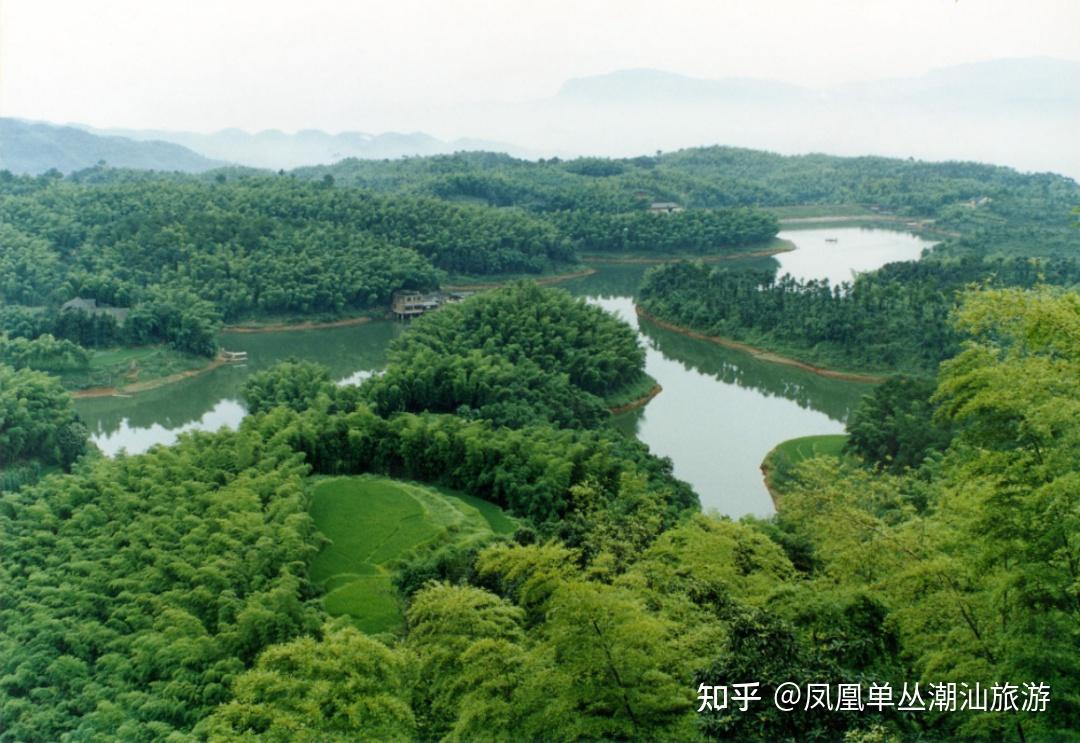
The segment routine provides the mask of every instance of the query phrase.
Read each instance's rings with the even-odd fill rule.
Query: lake
[[[774,510],[758,467],[769,450],[782,440],[805,435],[842,432],[847,415],[870,386],[828,379],[796,368],[764,362],[746,354],[664,330],[636,317],[632,299],[647,267],[638,265],[604,265],[593,275],[561,284],[564,288],[618,315],[637,329],[646,348],[646,370],[661,383],[664,391],[644,407],[614,418],[617,428],[646,442],[655,454],[671,458],[676,475],[690,483],[700,495],[703,508],[736,517],[748,514],[766,516]],[[293,356],[325,364],[341,383],[355,382],[385,366],[387,346],[406,326],[385,320],[360,325],[332,329],[254,334],[224,334],[220,340],[225,349],[249,352],[247,365],[222,367],[209,373],[128,398],[96,398],[77,400],[76,407],[91,431],[93,441],[110,457],[122,450],[135,454],[158,444],[170,444],[184,431],[236,426],[246,413],[239,393],[247,375]],[[804,278],[850,279],[852,272],[870,270],[891,261],[916,259],[932,243],[910,234],[886,230],[844,227],[783,231],[779,236],[796,244],[796,250],[773,257],[730,262],[729,266],[765,266],[778,261],[781,272]]]

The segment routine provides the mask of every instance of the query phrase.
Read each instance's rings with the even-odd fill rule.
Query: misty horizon
[[[210,159],[278,169],[342,159],[489,149],[525,158],[592,156],[627,157],[699,146],[724,145],[791,154],[877,155],[928,160],[969,160],[1080,177],[1080,155],[1071,141],[1080,124],[1080,47],[1072,30],[1080,26],[1080,6],[1064,0],[962,2],[925,0],[904,3],[845,0],[813,5],[785,0],[707,2],[676,0],[662,9],[643,1],[581,3],[557,0],[541,8],[466,0],[436,5],[410,0],[392,6],[315,0],[302,7],[288,2],[154,3],[114,0],[88,2],[7,0],[0,4],[0,116],[85,128],[95,133],[171,141]],[[367,147],[355,137],[399,137],[407,141]]]

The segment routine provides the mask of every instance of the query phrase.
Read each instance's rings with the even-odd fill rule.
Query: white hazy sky
[[[418,109],[460,102],[533,99],[553,95],[567,78],[637,67],[653,67],[701,77],[760,77],[813,85],[886,77],[914,76],[936,67],[995,58],[1041,56],[1080,59],[1080,0],[507,0],[357,0],[0,0],[0,115],[107,126],[210,130],[231,126],[248,129],[281,128],[369,129],[376,111]]]

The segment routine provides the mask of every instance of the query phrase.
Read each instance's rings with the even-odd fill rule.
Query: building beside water
[[[425,293],[409,290],[399,290],[392,295],[391,310],[395,318],[401,320],[414,318],[433,310],[443,305],[459,302],[471,295],[471,292],[441,292]]]

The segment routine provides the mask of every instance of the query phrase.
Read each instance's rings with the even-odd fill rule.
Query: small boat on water
[[[836,243],[838,242],[838,238],[825,238],[825,242],[830,243]]]

